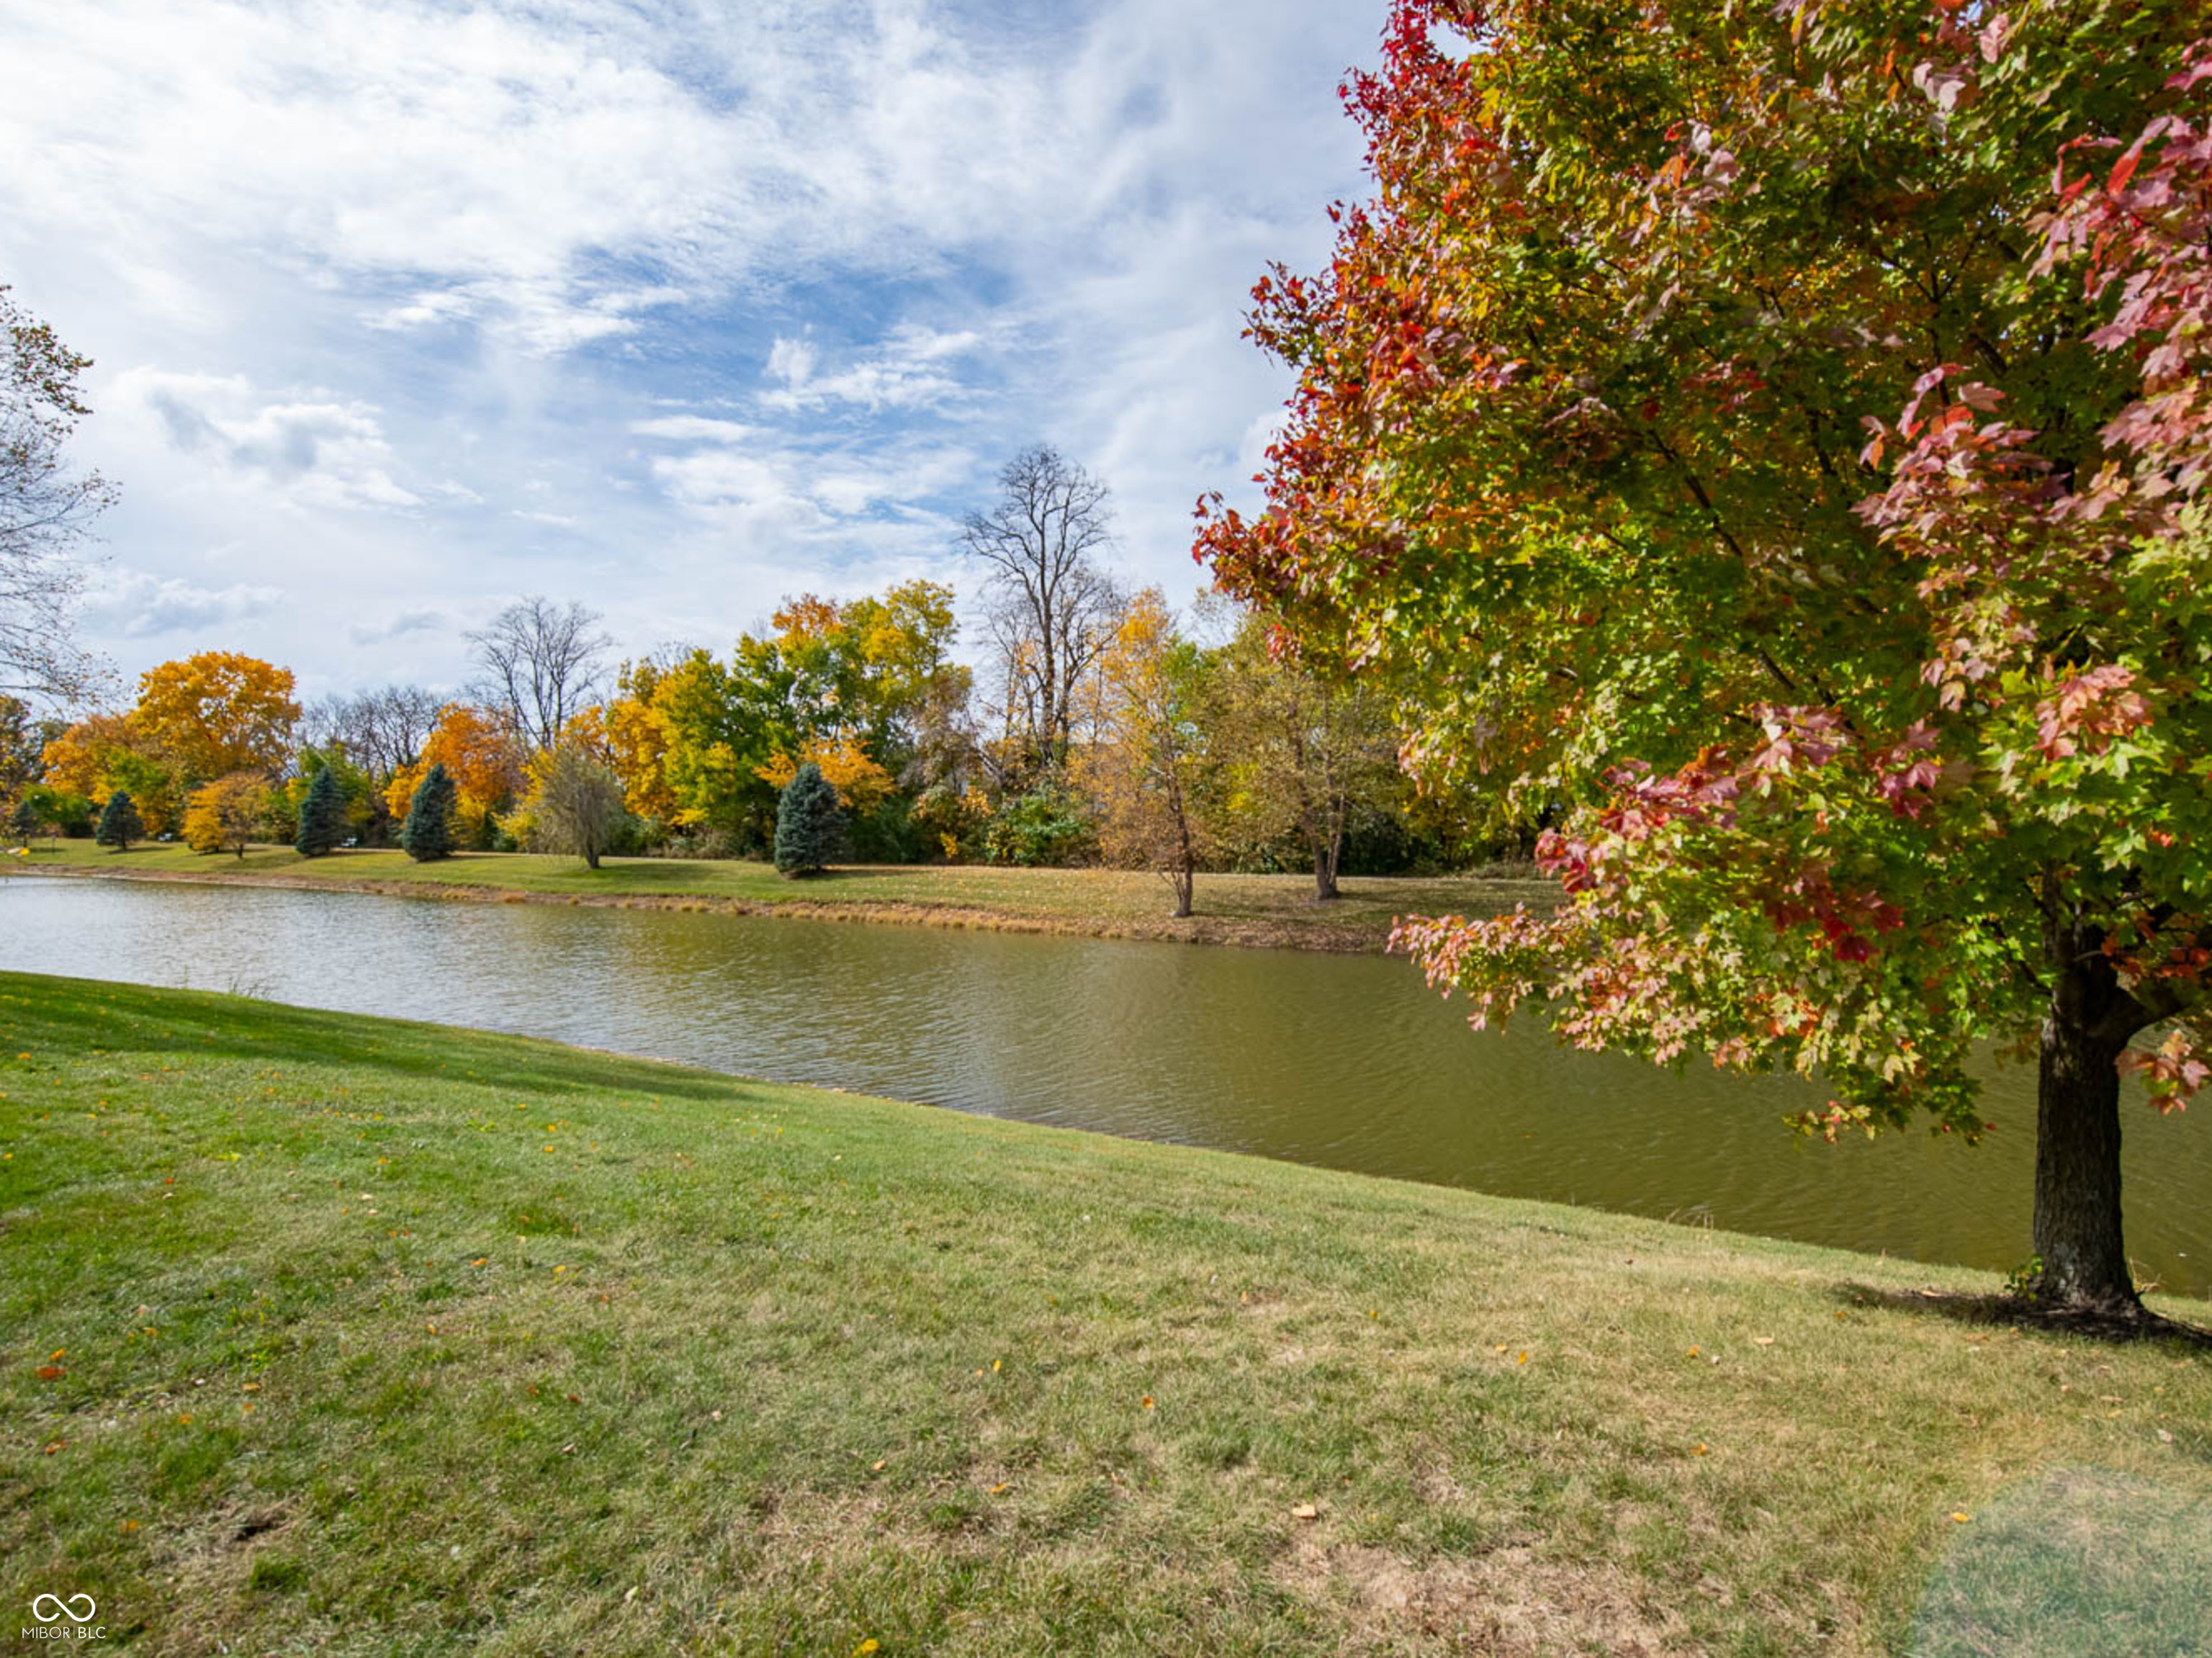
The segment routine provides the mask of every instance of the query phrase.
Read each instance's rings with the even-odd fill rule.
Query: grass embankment
[[[83,841],[36,842],[27,857],[7,859],[5,868],[356,889],[465,898],[666,907],[1346,951],[1380,950],[1395,915],[1410,913],[1494,914],[1522,898],[1540,902],[1554,890],[1545,881],[1480,875],[1442,878],[1346,878],[1340,900],[1316,904],[1310,876],[1201,875],[1195,917],[1175,920],[1165,883],[1148,872],[963,865],[852,865],[802,881],[786,880],[763,861],[610,858],[594,872],[576,858],[516,853],[467,853],[420,865],[398,851],[343,850],[307,859],[288,847],[253,847],[245,857],[196,854],[182,846],[143,843],[119,854]]]
[[[2080,1654],[2207,1650],[2212,1523],[2212,1363],[2166,1345],[2116,1348],[1947,1319],[1911,1291],[1966,1275],[1530,1203],[950,1114],[489,1035],[170,991],[0,974],[0,1600],[89,1592],[112,1639],[165,1653],[1126,1653]]]

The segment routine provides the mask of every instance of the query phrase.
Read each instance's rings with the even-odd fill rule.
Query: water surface
[[[319,1007],[483,1027],[1003,1116],[1656,1216],[1923,1259],[2008,1270],[2027,1253],[2033,1112],[2032,1074],[1997,1071],[1985,1102],[1999,1131],[1976,1149],[1920,1133],[1832,1147],[1798,1140],[1779,1121],[1822,1097],[1794,1080],[1741,1078],[1694,1063],[1678,1075],[1623,1058],[1572,1052],[1532,1023],[1478,1035],[1402,962],[1368,957],[653,911],[410,900],[375,895],[22,877],[0,881],[0,967],[245,993]],[[2124,1119],[2128,1238],[2142,1269],[2179,1292],[2212,1289],[2212,1131],[2201,1113],[2162,1120],[2135,1097]]]

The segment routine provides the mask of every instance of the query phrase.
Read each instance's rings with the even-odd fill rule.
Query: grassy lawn
[[[180,845],[142,844],[118,854],[82,841],[40,841],[7,869],[67,868],[156,877],[368,886],[388,891],[407,884],[458,896],[508,894],[552,901],[693,904],[946,925],[1007,925],[1103,935],[1345,950],[1379,950],[1395,916],[1405,913],[1492,913],[1522,899],[1543,902],[1553,889],[1544,881],[1480,875],[1439,878],[1346,878],[1339,902],[1316,904],[1308,875],[1201,875],[1194,918],[1175,921],[1166,883],[1148,872],[961,865],[857,865],[800,882],[783,879],[766,862],[611,858],[595,872],[576,858],[523,853],[466,853],[422,865],[398,851],[343,850],[310,860],[287,847],[253,847],[245,857],[196,854]]]
[[[358,1654],[961,1653],[2095,1654],[2212,1651],[2212,1361],[2160,1344],[2122,1348],[1954,1321],[1913,1293],[1967,1274],[1222,1155],[1011,1125],[466,1032],[93,982],[0,974],[0,1590],[14,1617],[38,1594],[93,1594],[112,1643],[137,1651]]]

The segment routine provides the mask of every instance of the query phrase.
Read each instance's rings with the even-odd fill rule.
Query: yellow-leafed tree
[[[132,730],[188,780],[213,779],[246,770],[274,774],[287,760],[300,714],[292,671],[237,653],[207,652],[150,669],[141,677],[137,705],[128,717]]]
[[[183,817],[183,837],[194,852],[210,853],[228,850],[242,859],[251,841],[269,817],[272,794],[264,775],[244,770],[229,774],[202,786],[191,793]]]
[[[1152,869],[1169,880],[1178,918],[1192,914],[1196,870],[1211,851],[1212,841],[1200,803],[1212,762],[1199,717],[1203,695],[1204,656],[1192,642],[1177,636],[1173,618],[1158,587],[1140,591],[1129,604],[1085,695],[1097,740],[1073,755],[1070,769],[1079,786],[1091,793],[1099,810],[1099,841],[1109,859],[1125,867]]]
[[[757,774],[781,792],[791,782],[804,763],[814,763],[837,793],[841,804],[848,812],[866,815],[895,791],[895,782],[887,771],[852,739],[807,742],[797,757],[782,753],[757,769]]]

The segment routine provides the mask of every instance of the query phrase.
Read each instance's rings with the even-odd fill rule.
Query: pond
[[[659,911],[410,900],[368,895],[15,876],[0,883],[0,968],[246,993],[320,1008],[450,1022],[1007,1117],[1665,1218],[1926,1260],[2008,1270],[2027,1253],[2033,1116],[2032,1072],[1994,1068],[1984,1102],[1998,1129],[1978,1149],[1921,1133],[1833,1146],[1801,1141],[1780,1120],[1822,1097],[1794,1079],[1744,1079],[1693,1063],[1678,1075],[1623,1058],[1567,1050],[1534,1023],[1478,1035],[1401,960]],[[2212,1128],[2199,1112],[2163,1120],[2132,1096],[2124,1118],[2128,1239],[2140,1269],[2178,1293],[2212,1290]]]

